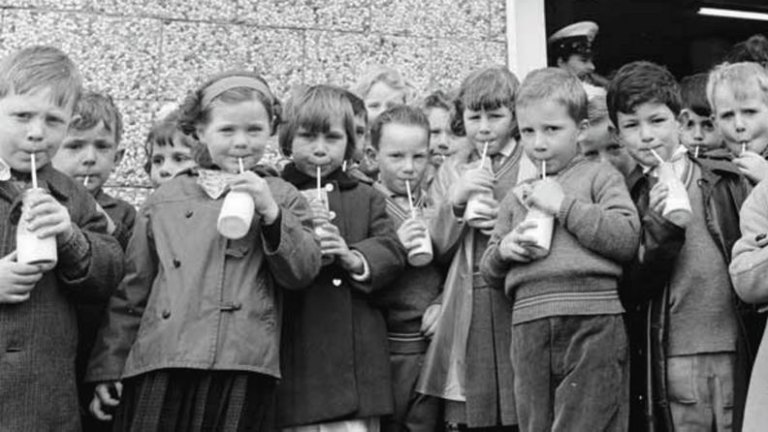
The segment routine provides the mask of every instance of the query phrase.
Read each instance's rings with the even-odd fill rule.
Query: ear
[[[583,140],[584,136],[584,135],[589,128],[590,124],[588,119],[584,119],[577,124],[578,130],[577,138],[577,142],[581,142]]]
[[[121,162],[125,154],[125,149],[123,148],[124,149],[119,149],[115,152],[114,163],[115,166],[118,166]]]
[[[680,111],[680,112],[677,118],[678,122],[681,127],[690,120],[691,116],[691,113],[689,109],[685,108]]]
[[[621,140],[620,135],[616,127],[611,123],[608,127],[609,133],[611,137],[612,140],[624,147],[624,145]]]
[[[371,161],[377,161],[378,153],[376,149],[375,149],[370,145],[366,145],[366,147],[364,150],[364,156],[370,160]]]
[[[196,138],[200,144],[205,145],[206,145],[202,139],[202,132],[203,132],[205,128],[202,124],[198,124],[195,130]]]

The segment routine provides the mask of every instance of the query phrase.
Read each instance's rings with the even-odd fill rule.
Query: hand
[[[41,278],[43,274],[43,270],[39,267],[34,265],[19,263],[16,260],[16,253],[15,251],[0,259],[0,304],[5,303],[11,304],[20,303],[28,300],[35,285]]]
[[[660,215],[662,215],[665,207],[666,200],[668,196],[669,192],[669,188],[667,184],[663,182],[657,182],[652,188],[649,193],[649,208]]]
[[[555,180],[551,178],[547,178],[538,181],[533,184],[531,191],[526,200],[528,206],[536,207],[545,212],[556,215],[560,212],[565,196],[561,185]]]
[[[333,255],[337,256],[341,267],[353,274],[362,274],[364,271],[364,265],[361,257],[357,254],[350,250],[346,242],[340,234],[338,227],[330,223],[325,222],[316,230],[316,234],[320,242],[321,251],[323,255]]]
[[[38,238],[45,238],[56,235],[57,244],[61,245],[65,243],[74,235],[74,231],[69,213],[67,208],[53,198],[50,194],[44,193],[30,193],[24,200],[24,206],[25,210],[22,215],[26,222],[28,230],[36,234]]]
[[[457,206],[461,206],[465,205],[470,196],[474,193],[481,192],[485,192],[493,189],[494,179],[493,175],[489,170],[481,168],[476,168],[465,171],[458,181],[451,186],[449,193],[449,199],[452,205]]]
[[[762,248],[768,245],[768,235],[765,233],[760,234],[756,235],[755,240],[758,247]]]
[[[120,402],[123,387],[120,382],[110,382],[106,383],[101,383],[97,385],[94,392],[94,396],[90,405],[90,411],[96,418],[102,421],[107,421],[112,420],[113,416],[112,413]],[[110,390],[114,390],[116,398],[111,394]]]
[[[422,318],[422,322],[420,330],[423,335],[427,338],[431,338],[435,334],[438,322],[442,309],[442,305],[438,304],[433,304],[428,307],[425,311]]]
[[[512,261],[526,263],[531,261],[539,256],[539,251],[536,245],[536,239],[531,235],[525,232],[537,226],[536,221],[532,220],[522,222],[503,238],[499,244],[499,251],[501,258],[508,261]]]
[[[479,204],[476,208],[476,212],[475,213],[477,217],[467,222],[471,227],[479,230],[489,236],[495,226],[497,221],[499,210],[499,204],[497,200],[489,195],[481,194],[476,198]]]
[[[427,227],[422,219],[410,218],[403,222],[397,231],[398,238],[405,249],[409,251],[420,246],[421,244],[420,238],[421,239],[427,236]]]
[[[234,180],[230,182],[229,186],[232,191],[239,191],[248,193],[252,196],[255,204],[255,211],[262,216],[265,224],[270,225],[277,219],[279,212],[279,208],[271,192],[271,190],[267,182],[257,174],[251,171],[247,171],[238,175]]]
[[[739,157],[734,159],[733,162],[748,179],[751,183],[756,184],[763,180],[768,174],[768,161],[758,154],[751,151],[744,151]]]

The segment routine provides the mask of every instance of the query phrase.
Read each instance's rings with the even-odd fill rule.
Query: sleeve
[[[313,234],[310,209],[306,199],[291,184],[281,181],[280,186],[273,187],[274,183],[270,185],[277,196],[281,197],[278,203],[280,207],[280,215],[276,223],[280,223],[279,243],[276,248],[272,248],[262,232],[262,238],[266,261],[275,280],[280,286],[290,289],[300,289],[309,286],[321,270],[321,255],[320,248]]]
[[[504,281],[508,272],[511,268],[513,264],[509,261],[502,258],[499,248],[501,240],[513,229],[512,222],[513,206],[517,198],[513,193],[508,193],[502,201],[500,205],[499,213],[496,225],[492,233],[487,247],[482,257],[480,264],[480,269],[483,276],[490,286],[499,289],[504,288]]]
[[[151,220],[149,212],[142,211],[136,219],[133,234],[127,248],[126,273],[116,292],[110,299],[104,321],[91,354],[88,370],[85,378],[86,382],[97,382],[112,381],[120,379],[128,355],[137,335],[142,316],[147,304],[153,282],[156,276],[158,259],[151,232]]]
[[[455,162],[450,161],[443,164],[438,171],[437,175],[430,188],[430,198],[435,206],[435,217],[430,220],[429,228],[437,261],[445,263],[451,259],[469,227],[463,219],[463,208],[455,209],[448,198],[448,192],[451,185],[456,183],[460,176],[458,167]]]
[[[757,240],[758,236],[768,234],[768,182],[760,182],[742,205],[740,216],[741,237],[734,245],[731,264],[729,270],[734,288],[741,299],[748,303],[761,304],[768,303],[768,247],[760,247]]]
[[[62,287],[77,300],[90,301],[106,301],[123,276],[123,265],[124,255],[121,247],[117,240],[107,233],[107,218],[96,210],[96,203],[86,191],[75,191],[71,198],[73,205],[68,208],[73,222],[73,235],[63,244],[58,247],[59,261],[56,267],[56,272]]]
[[[594,202],[586,202],[567,195],[557,216],[564,228],[573,234],[583,246],[600,255],[622,262],[628,262],[635,256],[638,248],[640,227],[637,211],[620,173],[615,170],[598,169],[592,184],[592,193]]]
[[[386,202],[384,196],[371,188],[369,194],[369,215],[368,227],[369,237],[363,240],[350,245],[350,249],[360,252],[367,262],[371,277],[364,282],[351,278],[350,282],[354,288],[366,293],[370,293],[385,287],[396,278],[404,267],[406,262],[406,252],[397,237],[393,223],[386,211]]]

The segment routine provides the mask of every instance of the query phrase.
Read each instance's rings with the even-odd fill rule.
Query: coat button
[[[187,210],[185,213],[185,217],[188,218],[192,217],[193,213],[193,211],[191,210]]]
[[[332,280],[332,284],[336,287],[338,287],[340,286],[342,282],[341,279],[337,278],[335,278]]]
[[[170,318],[171,314],[171,313],[168,309],[164,309],[161,315],[163,319],[167,319]]]
[[[172,263],[174,268],[179,268],[181,266],[181,262],[177,259],[173,259]]]
[[[334,185],[331,183],[327,183],[325,186],[326,191],[329,192],[333,192],[334,188]]]

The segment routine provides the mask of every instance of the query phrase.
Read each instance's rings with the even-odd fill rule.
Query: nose
[[[410,174],[414,172],[414,166],[413,159],[411,158],[405,158],[403,165],[403,172],[406,174]]]
[[[543,152],[547,150],[547,145],[546,140],[543,134],[537,133],[535,133],[535,135],[533,139],[534,141],[534,145],[533,147],[535,151],[539,152]]]
[[[585,69],[590,73],[594,72],[595,70],[595,66],[592,60],[587,60],[585,63]]]
[[[233,137],[233,145],[236,149],[240,149],[241,150],[247,148],[248,142],[248,136],[246,132],[242,131],[236,133]]]
[[[96,150],[94,146],[88,145],[84,148],[83,160],[83,164],[87,166],[91,166],[95,164],[96,160]]]
[[[643,122],[644,123],[641,123],[639,127],[639,131],[640,137],[642,142],[647,143],[651,142],[653,140],[653,136],[651,132],[651,127],[647,124]]]
[[[323,157],[327,155],[328,151],[328,147],[326,141],[323,137],[319,137],[314,141],[313,152],[314,156],[319,157]]]
[[[28,122],[27,127],[27,139],[30,141],[37,142],[42,141],[44,134],[44,127],[43,120],[39,118],[34,118]]]
[[[741,114],[737,113],[736,113],[734,117],[734,125],[736,132],[741,132],[745,131],[745,125],[744,120]]]
[[[482,115],[480,119],[479,126],[480,133],[481,132],[486,132],[484,133],[490,132],[490,123],[488,118],[486,115]]]
[[[701,125],[696,125],[693,130],[693,138],[697,141],[703,141],[703,129]]]

